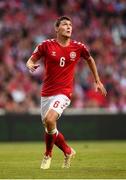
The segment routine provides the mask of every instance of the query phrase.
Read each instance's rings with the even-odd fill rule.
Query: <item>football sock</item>
[[[68,146],[62,133],[58,132],[58,134],[55,141],[55,145],[63,151],[65,155],[68,154],[72,153],[71,152],[71,148]]]
[[[51,131],[47,131],[46,129],[45,137],[46,149],[45,155],[47,156],[51,156],[50,157],[52,156],[52,152],[53,146],[57,137],[58,132],[56,128]]]

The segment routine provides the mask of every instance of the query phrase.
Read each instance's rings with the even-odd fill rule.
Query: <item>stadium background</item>
[[[9,112],[26,112],[31,111],[32,108],[39,108],[40,104],[40,95],[41,79],[43,79],[43,65],[34,74],[30,74],[26,68],[25,64],[37,44],[46,39],[55,37],[54,28],[53,23],[58,16],[66,14],[73,19],[73,39],[83,42],[89,47],[91,53],[95,60],[102,80],[109,94],[105,98],[98,93],[95,93],[93,89],[92,76],[86,64],[81,60],[77,67],[75,75],[76,79],[74,87],[74,94],[71,107],[78,108],[107,108],[107,111],[112,111],[126,112],[126,31],[126,4],[125,0],[77,0],[79,1],[71,0],[13,0],[9,1],[5,0],[6,1],[0,1],[0,95],[0,108]]]
[[[42,178],[68,178],[72,179],[77,178],[126,178],[126,98],[126,0],[9,0],[1,0],[0,3],[0,178],[19,179],[23,178],[27,179]],[[74,161],[70,170],[61,170],[61,165],[63,158],[59,149],[55,149],[54,153],[54,157],[51,169],[45,172],[40,170],[40,163],[44,149],[43,138],[43,130],[40,115],[40,93],[44,70],[43,63],[35,73],[29,73],[25,65],[36,45],[45,39],[52,38],[55,36],[53,25],[56,18],[62,15],[67,15],[71,17],[73,21],[73,33],[72,38],[85,43],[89,49],[96,62],[100,76],[108,92],[107,97],[103,97],[98,93],[94,92],[92,76],[86,64],[83,60],[79,62],[76,68],[73,99],[70,107],[66,110],[64,114],[58,122],[59,129],[63,132],[67,140],[69,140],[70,145],[75,148],[77,152],[77,156]]]
[[[103,124],[102,119],[106,122],[103,130],[108,134],[108,128],[115,131],[116,135],[110,135],[110,137],[122,139],[126,138],[125,128],[126,126],[125,118],[126,106],[126,26],[126,2],[123,0],[77,0],[21,0],[14,0],[6,1],[0,1],[0,98],[1,140],[6,140],[13,139],[13,133],[18,141],[16,127],[19,126],[19,132],[23,135],[25,123],[30,119],[31,121],[35,119],[40,131],[41,133],[40,106],[40,94],[41,86],[44,74],[44,67],[42,62],[41,67],[34,73],[29,73],[26,67],[26,62],[35,48],[37,44],[46,39],[55,37],[54,26],[55,19],[59,16],[63,15],[67,15],[71,17],[73,21],[73,39],[83,42],[87,45],[96,62],[100,76],[106,88],[108,93],[107,97],[103,97],[100,93],[96,93],[93,88],[93,81],[92,76],[86,63],[82,60],[78,63],[75,74],[74,92],[72,102],[70,107],[66,112],[66,116],[64,115],[63,122],[67,125],[63,125],[61,120],[59,121],[65,132],[69,120],[70,123],[69,128],[73,133],[73,134],[79,134],[81,127],[87,127],[87,135],[84,132],[76,137],[73,135],[73,138],[88,139],[91,130],[95,131],[90,138],[93,139],[100,138],[101,134],[97,137],[95,132],[100,131],[99,124]],[[77,133],[73,127],[72,119],[76,122],[78,119],[78,129]],[[39,136],[40,134],[36,135],[32,132],[29,136],[33,135],[31,139]],[[86,121],[88,115],[89,122],[88,120],[89,125],[87,126]],[[25,136],[18,138],[25,140]],[[26,127],[24,135],[28,132]],[[21,115],[24,117],[25,121],[22,120]],[[104,138],[109,137],[109,135],[105,135]],[[115,123],[112,119],[116,118]],[[102,117],[98,115],[102,113]],[[111,128],[110,124],[114,124]],[[109,116],[104,116],[105,114]]]

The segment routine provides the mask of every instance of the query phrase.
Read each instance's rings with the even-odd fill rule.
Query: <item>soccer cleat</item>
[[[51,157],[49,156],[44,155],[44,157],[41,164],[40,168],[43,169],[49,169],[51,164]]]
[[[76,154],[75,150],[71,148],[71,154],[66,154],[64,158],[64,162],[63,163],[62,168],[70,168],[71,164],[71,159],[74,158],[75,154]]]

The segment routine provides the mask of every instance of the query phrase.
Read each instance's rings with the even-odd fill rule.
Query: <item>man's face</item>
[[[72,25],[71,21],[67,20],[62,20],[60,23],[59,27],[56,28],[57,33],[62,36],[70,38],[72,33]]]

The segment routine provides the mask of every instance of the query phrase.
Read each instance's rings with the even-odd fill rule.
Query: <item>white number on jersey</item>
[[[63,67],[64,67],[65,63],[65,57],[61,57],[60,60],[60,66]]]

